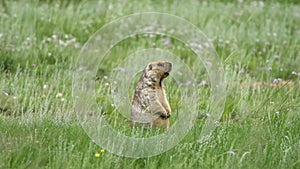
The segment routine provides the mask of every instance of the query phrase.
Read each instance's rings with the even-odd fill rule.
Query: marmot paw
[[[168,114],[161,114],[160,118],[161,116],[163,119],[167,119],[170,118],[171,114],[170,116],[170,113],[166,113]]]

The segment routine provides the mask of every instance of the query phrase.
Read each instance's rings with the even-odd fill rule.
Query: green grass
[[[235,1],[195,1],[176,3],[169,1],[112,1],[108,3],[92,1],[8,1],[2,0],[0,8],[0,156],[0,168],[300,168],[300,91],[299,87],[300,75],[300,7],[298,1],[282,1],[253,2],[245,0],[241,2]],[[211,139],[203,143],[197,142],[211,104],[208,100],[210,93],[209,87],[197,88],[200,95],[199,115],[193,128],[183,140],[172,149],[159,155],[147,158],[134,159],[117,156],[106,151],[97,158],[95,154],[102,149],[84,131],[77,120],[72,95],[72,79],[80,49],[92,34],[102,26],[119,17],[137,12],[148,12],[151,11],[170,13],[184,18],[200,28],[213,43],[223,65],[228,83],[225,110]],[[164,35],[148,38],[140,35],[135,38],[123,40],[107,54],[99,68],[97,75],[97,101],[112,125],[121,132],[130,135],[129,122],[122,117],[111,103],[109,88],[104,83],[110,83],[110,71],[121,63],[124,58],[137,50],[150,47],[155,43],[157,47],[172,51],[188,64],[192,66],[191,51],[180,49],[185,45],[171,38],[170,42],[176,47],[163,46]],[[166,82],[168,95],[174,115],[171,120],[172,124],[179,119],[177,110],[180,106],[180,92],[178,84],[169,78]],[[239,85],[239,83],[248,84],[252,82],[271,82],[277,78],[293,82],[293,86],[271,87],[262,87],[256,88],[249,85]],[[198,82],[208,79],[204,68],[200,63],[198,68],[202,75],[196,78]],[[156,131],[145,131],[142,136],[146,137],[156,135]],[[293,70],[299,74],[293,75]],[[133,85],[129,92],[133,92]]]

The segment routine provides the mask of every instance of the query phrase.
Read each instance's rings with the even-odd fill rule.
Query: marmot
[[[172,64],[170,62],[162,61],[153,62],[149,63],[143,71],[140,79],[137,84],[135,91],[133,100],[131,108],[131,117],[132,125],[136,125],[146,127],[153,127],[151,126],[158,127],[169,128],[170,125],[169,118],[171,114],[171,109],[168,101],[166,95],[164,86],[163,81],[169,74],[172,68]]]

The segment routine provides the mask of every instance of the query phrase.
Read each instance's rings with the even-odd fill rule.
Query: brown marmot
[[[133,100],[131,108],[131,117],[132,125],[137,126],[142,126],[147,128],[152,127],[158,127],[169,128],[170,125],[169,118],[171,114],[171,109],[168,101],[166,95],[164,86],[163,81],[169,74],[172,68],[172,64],[170,62],[162,61],[153,62],[149,63],[143,71],[140,79],[137,84],[135,91]]]

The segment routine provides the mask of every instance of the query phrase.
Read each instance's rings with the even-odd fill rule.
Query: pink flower
[[[272,71],[272,67],[268,67],[268,71]]]
[[[171,44],[170,43],[168,38],[164,38],[163,40],[163,44],[167,46],[167,45]]]
[[[229,154],[233,156],[234,154],[235,156],[235,153],[232,149],[231,151],[230,149]]]

